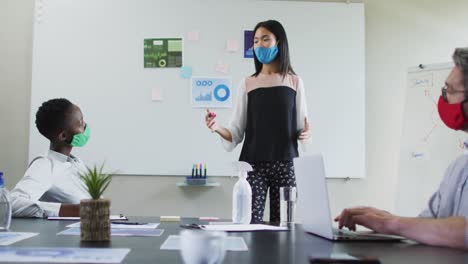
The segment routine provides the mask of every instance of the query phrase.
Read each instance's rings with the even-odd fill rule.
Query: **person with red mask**
[[[402,236],[429,245],[468,249],[468,187],[464,187],[468,177],[468,155],[464,154],[457,158],[447,169],[443,180],[438,189],[429,200],[427,208],[417,217],[400,217],[385,211],[370,207],[357,207],[344,209],[334,220],[339,223],[339,228],[345,227],[351,230],[356,230],[356,225],[361,225],[380,233]],[[446,80],[445,84],[441,91],[441,95],[438,101],[438,111],[441,119],[445,125],[451,129],[468,132],[468,48],[456,48],[453,56],[454,66]],[[468,149],[468,140],[464,147]]]

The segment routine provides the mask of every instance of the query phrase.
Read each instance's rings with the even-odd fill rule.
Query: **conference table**
[[[304,232],[300,224],[296,224],[291,230],[278,232],[270,231],[229,233],[229,236],[242,236],[248,247],[248,251],[242,251],[238,252],[228,251],[223,263],[309,263],[309,256],[327,256],[331,253],[345,253],[353,255],[376,257],[384,264],[401,263],[423,263],[427,264],[436,263],[468,263],[468,251],[420,245],[411,241],[395,242],[332,242]],[[18,218],[12,220],[10,231],[21,232],[36,232],[40,235],[15,243],[9,247],[87,247],[110,248],[130,248],[131,250],[122,263],[183,263],[180,252],[176,250],[160,250],[160,247],[169,235],[178,235],[181,229],[180,224],[203,223],[194,218],[184,218],[179,222],[161,222],[159,229],[164,229],[164,233],[159,237],[112,237],[110,242],[81,243],[79,236],[56,235],[57,233],[65,230],[70,221],[52,221],[44,219],[22,219]],[[160,222],[158,217],[129,217],[129,220],[155,223]]]

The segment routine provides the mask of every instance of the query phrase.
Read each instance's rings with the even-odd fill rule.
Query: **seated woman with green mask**
[[[79,159],[71,154],[72,148],[84,146],[88,141],[90,134],[90,128],[83,120],[81,109],[66,99],[61,98],[48,100],[40,106],[36,114],[36,126],[41,134],[50,141],[50,148],[47,155],[38,157],[32,160],[24,176],[17,184],[11,193],[12,211],[14,217],[32,217],[67,216],[79,216],[79,206],[80,200],[90,198],[80,178],[79,174],[85,170],[85,164]]]

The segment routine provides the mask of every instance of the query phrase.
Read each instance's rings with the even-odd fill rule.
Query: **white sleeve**
[[[300,133],[304,128],[304,119],[309,116],[308,115],[307,105],[306,100],[306,96],[305,94],[303,81],[299,76],[298,78],[298,84],[296,88],[296,107],[297,127],[297,132]],[[310,122],[310,120],[307,121]]]
[[[222,144],[227,151],[232,151],[238,144],[242,142],[244,137],[246,125],[247,100],[247,95],[245,81],[244,77],[239,84],[237,90],[237,101],[234,107],[230,122],[226,129],[228,129],[232,136],[232,142],[227,141],[221,137]]]
[[[52,165],[50,160],[46,158],[41,158],[31,164],[31,165],[27,170],[24,176],[13,189],[10,194],[12,209],[12,213],[14,217],[39,217],[39,218],[51,216],[58,216],[61,205],[60,203],[40,202],[39,200],[45,192],[46,192],[52,187]]]

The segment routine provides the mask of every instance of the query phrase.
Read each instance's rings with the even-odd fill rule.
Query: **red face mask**
[[[464,126],[467,121],[468,121],[465,117],[463,110],[462,105],[465,101],[455,104],[450,104],[445,101],[441,95],[438,102],[438,108],[439,116],[446,126],[454,130],[461,130]]]

